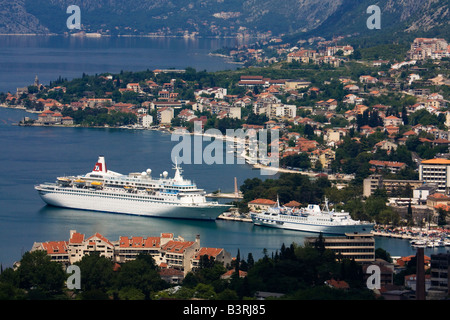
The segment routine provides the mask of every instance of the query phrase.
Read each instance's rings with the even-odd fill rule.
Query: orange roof
[[[348,289],[349,287],[349,286],[347,282],[342,280],[337,280],[331,279],[326,281],[326,284],[332,287],[340,289]]]
[[[235,273],[236,270],[234,269],[230,269],[232,270],[229,270],[220,277],[224,278],[228,278]],[[239,277],[242,278],[246,276],[247,276],[247,272],[241,270],[237,270],[239,271]]]
[[[160,245],[160,238],[158,237],[150,237],[146,238],[142,237],[133,237],[129,238],[125,236],[121,236],[119,240],[119,246],[123,248],[126,247],[140,248],[159,247]]]
[[[84,240],[84,235],[80,233],[74,232],[76,233],[73,233],[69,241],[71,243],[82,243]]]
[[[450,160],[448,159],[438,158],[434,158],[436,159],[425,160],[420,163],[425,164],[443,164],[447,165],[450,164]]]
[[[428,196],[428,199],[441,200],[448,200],[446,201],[450,200],[450,197],[444,194],[440,193],[435,193],[433,194]]]
[[[173,238],[173,233],[161,233],[161,238]]]
[[[87,239],[87,240],[91,240],[95,237],[107,243],[112,246],[114,245],[106,238],[102,235],[98,233],[96,233],[96,234]]]
[[[298,207],[302,205],[298,202],[293,200],[291,201],[290,202],[285,204],[284,206],[289,207]]]
[[[196,254],[194,258],[195,259],[199,260],[201,256],[207,255],[209,257],[217,257],[223,250],[224,249],[216,248],[208,248],[202,247]]]
[[[267,199],[256,199],[251,201],[248,203],[255,204],[261,204],[272,205],[276,203],[277,202]]]
[[[160,268],[159,274],[162,276],[178,276],[182,277],[183,275],[183,271],[172,268],[162,268],[161,270]]]
[[[400,162],[386,161],[375,160],[371,160],[370,159],[369,164],[377,166],[397,167],[401,167],[405,166],[405,163]]]
[[[171,240],[162,247],[161,249],[168,252],[177,253],[182,253],[189,247],[195,243],[194,241],[177,241]]]
[[[67,242],[65,241],[49,241],[51,242],[42,243],[43,248],[47,251],[47,254],[56,254],[67,253]]]

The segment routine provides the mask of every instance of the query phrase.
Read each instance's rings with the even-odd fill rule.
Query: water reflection
[[[83,73],[92,75],[109,72],[118,74],[121,70],[128,71],[136,71],[172,68],[183,69],[187,67],[192,67],[198,70],[216,71],[230,69],[236,69],[237,65],[228,63],[223,58],[208,55],[211,51],[225,46],[234,47],[237,41],[233,39],[202,39],[164,38],[132,37],[108,37],[94,38],[51,36],[0,36],[0,92],[15,92],[16,88],[30,85],[38,74],[41,83],[46,84],[57,79],[59,76],[69,79],[81,77]]]

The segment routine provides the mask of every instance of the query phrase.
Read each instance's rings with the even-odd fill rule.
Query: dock
[[[222,220],[232,221],[247,222],[251,223],[253,219],[241,216],[233,215],[223,215],[223,214],[218,217],[217,218],[217,219]]]
[[[233,199],[241,199],[243,198],[242,193],[237,193],[239,194],[233,193],[226,193],[219,192],[215,193],[212,193],[206,194],[206,197],[211,198],[216,198]]]

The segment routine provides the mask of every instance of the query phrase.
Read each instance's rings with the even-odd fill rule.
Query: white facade
[[[437,184],[438,187],[437,192],[448,194],[448,191],[450,187],[450,160],[446,159],[432,159],[423,161],[422,161],[419,167],[419,179],[427,183]]]
[[[145,115],[140,118],[142,122],[141,124],[144,128],[148,128],[152,125],[153,121],[153,116],[149,115]]]

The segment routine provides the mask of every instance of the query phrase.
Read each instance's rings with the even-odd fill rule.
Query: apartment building
[[[216,261],[224,262],[224,266],[230,265],[232,259],[230,253],[220,248],[202,248],[200,245],[200,237],[198,234],[194,241],[187,241],[183,238],[179,236],[175,238],[172,233],[161,233],[160,236],[147,237],[137,236],[129,237],[121,235],[117,241],[111,241],[102,235],[98,233],[88,238],[83,234],[71,229],[69,241],[63,241],[35,242],[32,247],[31,251],[44,250],[50,256],[52,261],[59,262],[67,266],[79,261],[86,255],[95,252],[119,264],[135,259],[140,254],[147,254],[151,255],[157,265],[164,269],[177,270],[177,275],[181,274],[184,276],[192,270],[199,267],[201,258],[204,254]]]
[[[345,236],[323,236],[325,248],[333,251],[338,256],[343,259],[355,260],[357,262],[371,262],[375,261],[375,240],[372,234],[368,234],[350,233],[346,233]],[[318,237],[312,237],[310,238],[305,238],[307,243],[314,244]]]
[[[431,257],[430,267],[431,269],[431,286],[428,292],[429,295],[438,296],[444,298],[450,295],[450,253],[446,253],[432,254]]]
[[[424,185],[424,181],[420,179],[418,180],[406,180],[388,179],[384,179],[381,174],[374,174],[363,180],[363,196],[368,197],[374,193],[378,189],[385,189],[389,196],[393,191],[403,188],[410,188],[414,190]]]
[[[441,158],[436,158],[434,159],[426,160],[422,161],[419,167],[419,179],[427,183],[432,183],[437,184],[438,188],[436,192],[448,194],[449,189],[450,185],[450,160]]]

